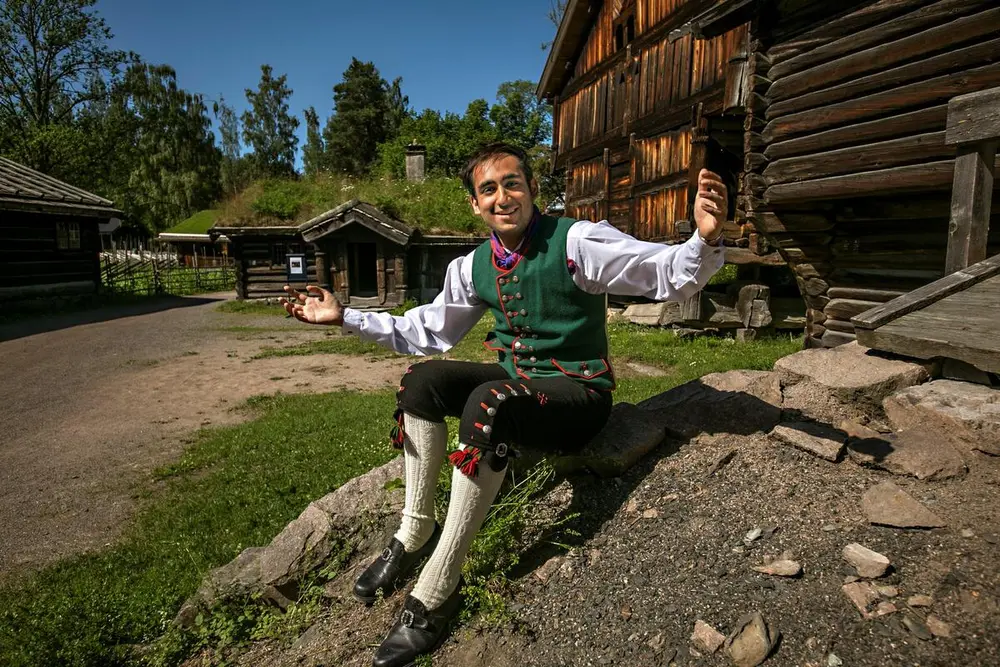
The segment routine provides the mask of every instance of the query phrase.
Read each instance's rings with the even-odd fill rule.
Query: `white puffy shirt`
[[[577,265],[572,277],[578,287],[588,293],[639,296],[659,301],[683,301],[702,289],[724,263],[723,247],[707,245],[696,232],[683,244],[665,245],[637,240],[604,221],[598,223],[582,220],[573,224],[568,232],[566,243],[567,258]],[[472,279],[473,251],[449,263],[442,290],[431,303],[414,307],[401,316],[345,308],[343,330],[401,353],[423,355],[447,352],[476,325],[489,306],[478,298]]]

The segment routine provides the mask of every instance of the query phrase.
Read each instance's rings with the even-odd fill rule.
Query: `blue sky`
[[[403,90],[413,108],[463,112],[469,101],[481,97],[493,102],[498,84],[517,79],[539,80],[547,55],[539,47],[553,38],[556,29],[547,17],[549,0],[508,0],[502,3],[450,0],[415,1],[273,0],[98,0],[96,8],[114,34],[113,47],[137,52],[147,62],[174,66],[180,87],[203,94],[210,104],[221,95],[240,113],[246,108],[245,88],[256,88],[262,63],[272,64],[276,74],[286,74],[293,92],[289,108],[300,118],[300,151],[305,139],[303,110],[314,105],[323,124],[332,111],[332,90],[353,57],[373,61],[388,82],[401,75]]]

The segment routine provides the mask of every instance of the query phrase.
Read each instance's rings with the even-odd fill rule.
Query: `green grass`
[[[98,554],[72,558],[22,581],[0,586],[0,664],[14,666],[119,665],[132,663],[128,646],[152,641],[167,629],[181,602],[194,591],[207,570],[227,562],[248,546],[265,545],[311,501],[397,454],[387,445],[387,431],[395,400],[390,392],[367,394],[342,392],[312,396],[280,396],[249,401],[260,417],[243,425],[202,432],[198,440],[177,463],[158,472],[163,488],[147,498],[147,504],[116,546]]]
[[[383,177],[356,179],[339,175],[324,174],[316,177],[293,180],[265,180],[256,182],[222,204],[216,224],[220,226],[248,226],[299,225],[320,214],[355,198],[370,203],[387,214],[427,233],[470,234],[487,234],[479,217],[474,215],[467,201],[467,194],[458,178],[436,177],[417,183]]]
[[[165,231],[165,233],[188,234],[206,234],[210,228],[214,225],[219,214],[219,210],[215,209],[207,209],[198,212],[181,222]]]
[[[380,358],[402,356],[375,343],[363,341],[357,336],[344,336],[339,334],[340,327],[333,327],[337,333],[331,332],[324,340],[310,341],[286,347],[263,346],[251,359],[261,359],[279,357],[302,356],[317,354],[332,354],[361,355],[373,358]]]

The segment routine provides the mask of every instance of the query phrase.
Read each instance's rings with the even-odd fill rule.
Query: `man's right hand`
[[[330,291],[314,285],[307,286],[308,295],[298,291],[286,284],[283,289],[288,296],[280,299],[280,303],[289,314],[299,320],[307,323],[339,326],[343,324],[344,307]]]

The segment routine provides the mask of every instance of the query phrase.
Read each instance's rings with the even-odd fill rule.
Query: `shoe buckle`
[[[406,627],[412,627],[414,620],[414,613],[410,610],[403,610],[400,619],[401,624]]]
[[[507,455],[508,451],[508,446],[504,443],[497,443],[495,450],[496,455],[501,458]]]
[[[389,563],[392,559],[392,553],[390,548],[386,547],[381,554],[381,558]]]

